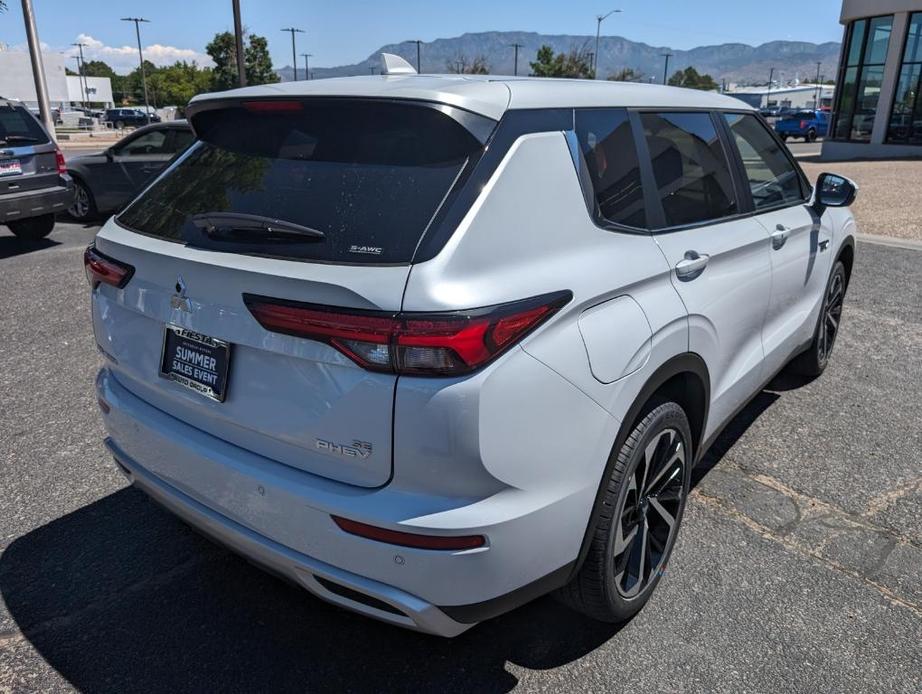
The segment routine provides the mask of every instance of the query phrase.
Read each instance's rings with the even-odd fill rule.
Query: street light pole
[[[146,76],[144,68],[143,54],[142,52],[139,27],[140,23],[147,23],[151,20],[137,17],[127,17],[120,20],[134,22],[136,30],[136,34],[139,57],[139,65],[142,79],[145,107],[145,118],[148,124],[150,124],[150,110],[146,80]]]
[[[22,7],[30,55],[37,100],[39,106],[40,116],[50,136],[56,141],[56,135],[48,97],[47,85],[35,19],[31,0],[22,0]]]
[[[595,51],[592,65],[593,75],[593,79],[597,79],[597,65],[599,53],[600,29],[602,22],[611,15],[615,13],[620,13],[623,11],[619,9],[615,9],[605,14],[596,16],[597,24],[597,29],[595,43]]]
[[[88,84],[86,78],[84,66],[85,66],[85,60],[83,54],[83,48],[86,44],[79,42],[75,43],[70,44],[77,47],[79,51],[78,66],[78,81],[80,82],[84,100],[83,102],[85,108],[88,101]]]
[[[820,96],[821,92],[820,81],[820,77],[821,61],[817,61],[817,70],[815,84],[816,82],[814,105],[814,109],[819,110],[820,106]]]
[[[674,55],[669,53],[660,54],[665,58],[664,72],[663,81],[663,85],[667,84],[668,73],[669,59]]]
[[[519,48],[524,48],[523,44],[514,43],[510,45],[514,48],[514,76],[517,76]]]
[[[296,50],[295,33],[306,33],[302,29],[291,27],[288,28],[283,28],[282,31],[289,32],[291,33],[292,52],[293,80],[298,82],[298,76],[297,78],[298,71],[296,57],[297,57]]]
[[[245,55],[243,45],[243,31],[241,17],[239,0],[232,0],[235,38],[235,47],[239,86],[244,88],[247,84],[245,62]]]
[[[775,68],[771,66],[770,71],[770,75],[768,84],[768,88],[766,96],[766,108],[770,107],[770,99],[771,91],[773,83],[773,77]]]
[[[309,53],[300,54],[304,57],[305,65],[305,75],[307,80],[310,80],[309,62],[309,58],[314,55]]]

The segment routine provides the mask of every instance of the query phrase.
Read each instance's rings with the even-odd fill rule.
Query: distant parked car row
[[[127,127],[138,127],[154,123],[161,123],[161,118],[152,112],[148,117],[144,110],[135,108],[113,108],[105,111],[102,117],[103,122],[111,123],[115,129],[120,129]]]
[[[74,180],[75,196],[68,213],[77,221],[90,221],[100,214],[116,211],[132,199],[178,155],[185,151],[196,139],[186,120],[177,120],[139,128],[103,152],[74,157],[67,162],[67,171]]]

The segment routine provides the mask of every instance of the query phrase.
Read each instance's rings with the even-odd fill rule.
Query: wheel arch
[[[838,254],[836,260],[842,262],[845,268],[846,277],[845,284],[847,289],[850,282],[854,262],[855,248],[855,242],[853,236],[849,236],[844,239]]]
[[[571,579],[577,575],[588,553],[600,513],[599,499],[604,495],[606,481],[610,476],[620,450],[636,424],[650,407],[658,402],[673,401],[680,405],[688,417],[692,435],[693,454],[692,460],[697,461],[703,452],[701,447],[706,426],[710,401],[710,377],[705,361],[696,353],[689,352],[672,357],[655,370],[646,381],[624,416],[601,477],[589,521],[586,528],[578,556],[570,575]]]

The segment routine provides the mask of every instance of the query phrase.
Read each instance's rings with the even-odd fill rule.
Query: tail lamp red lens
[[[799,126],[801,130],[806,129],[808,125],[808,121],[804,120],[801,120]]]
[[[59,175],[63,175],[67,173],[67,168],[64,156],[60,149],[56,149],[55,152],[57,172]]]
[[[435,376],[450,376],[466,374],[487,364],[539,326],[570,300],[572,293],[564,291],[510,303],[466,311],[441,313],[386,313],[326,307],[245,294],[244,301],[251,313],[265,329],[326,343],[344,354],[365,369],[394,373]]]
[[[102,283],[121,288],[127,284],[134,272],[134,268],[130,265],[118,261],[97,251],[94,245],[89,245],[84,253],[84,262],[86,275],[90,286],[94,288]]]
[[[378,527],[336,516],[331,516],[334,521],[340,529],[347,533],[373,540],[390,544],[421,549],[440,550],[466,550],[479,548],[486,544],[486,538],[481,535],[459,536],[429,535],[396,531]]]

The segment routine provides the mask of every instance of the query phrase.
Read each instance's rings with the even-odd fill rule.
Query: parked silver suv
[[[742,102],[715,94],[645,85],[495,77],[386,75],[255,87],[195,98],[187,111],[199,141],[103,230],[85,255],[96,338],[105,360],[96,384],[111,453],[129,480],[203,532],[331,602],[398,625],[449,636],[554,589],[573,607],[604,621],[624,621],[640,610],[662,578],[682,517],[693,468],[724,425],[788,362],[812,376],[823,372],[836,337],[854,257],[853,183],[825,174],[814,189],[762,118]]]
[[[63,155],[37,118],[19,102],[0,98],[0,224],[4,224],[17,236],[25,240],[35,240],[46,236],[54,229],[55,213],[67,209],[73,200],[74,192],[72,180],[67,173]]]

